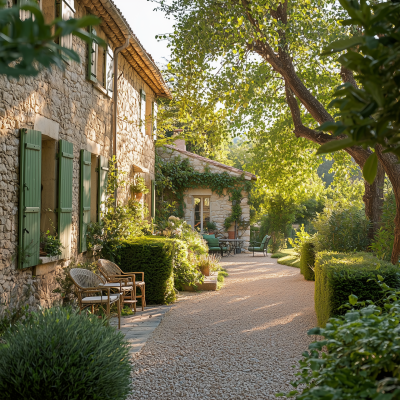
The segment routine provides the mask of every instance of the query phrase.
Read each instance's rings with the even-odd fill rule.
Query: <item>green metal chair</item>
[[[228,248],[219,243],[219,239],[214,237],[216,236],[214,235],[203,235],[203,237],[207,242],[209,250],[209,252],[220,252],[222,257],[224,256],[224,252],[226,253],[228,252]]]
[[[267,254],[267,247],[271,236],[266,235],[261,242],[251,242],[252,246],[248,248],[248,250],[253,252],[253,257],[256,252],[262,252],[265,257]],[[259,244],[259,246],[255,246],[258,244]]]

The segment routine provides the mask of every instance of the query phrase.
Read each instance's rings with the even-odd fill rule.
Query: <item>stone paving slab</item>
[[[127,340],[131,345],[130,354],[134,355],[139,353],[152,333],[158,326],[167,312],[171,309],[171,306],[147,306],[143,312],[138,306],[136,314],[132,316],[121,317],[121,331],[125,336]],[[110,325],[118,327],[118,320],[116,317],[111,319]]]

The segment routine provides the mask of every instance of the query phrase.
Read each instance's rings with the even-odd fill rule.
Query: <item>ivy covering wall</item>
[[[224,224],[225,228],[228,229],[232,223],[237,222],[238,226],[243,228],[244,221],[241,220],[242,210],[240,203],[243,191],[249,193],[249,205],[251,201],[250,193],[252,188],[252,181],[246,180],[244,176],[231,176],[227,172],[217,173],[211,172],[207,164],[203,172],[196,171],[190,164],[189,159],[183,159],[179,156],[175,157],[168,161],[164,160],[160,157],[156,155],[156,196],[157,200],[156,215],[157,221],[166,220],[171,215],[175,215],[181,218],[184,216],[184,193],[187,189],[206,188],[211,189],[212,192],[220,196],[229,196],[229,200],[233,202],[231,215],[226,218]]]

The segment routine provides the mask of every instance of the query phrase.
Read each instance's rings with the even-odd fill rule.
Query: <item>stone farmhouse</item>
[[[92,14],[101,18],[102,24],[91,29],[107,43],[106,49],[94,43],[91,47],[73,35],[62,39],[65,46],[73,48],[81,57],[81,63],[65,61],[65,70],[54,69],[45,71],[37,78],[24,78],[17,80],[0,77],[0,304],[10,304],[25,295],[28,303],[47,307],[60,297],[53,292],[60,269],[73,259],[78,260],[87,257],[86,231],[88,223],[98,221],[100,205],[104,198],[107,180],[108,162],[114,154],[118,159],[118,168],[129,175],[141,174],[151,192],[141,200],[147,203],[154,217],[155,117],[158,97],[170,97],[170,93],[157,66],[132,31],[124,17],[111,0],[39,0],[46,19],[51,22],[55,17],[70,18]],[[52,258],[40,256],[40,233],[48,231],[57,231],[64,247],[62,256]],[[119,193],[119,201],[125,201],[127,193]]]
[[[184,211],[184,218],[186,222],[196,229],[203,231],[208,221],[215,222],[219,231],[225,230],[224,225],[224,221],[232,213],[232,204],[226,192],[221,196],[204,186],[203,188],[189,189],[184,193],[184,200],[185,204]],[[157,150],[157,154],[164,160],[168,161],[176,157],[189,160],[190,165],[198,172],[204,172],[207,167],[211,173],[220,173],[227,172],[229,175],[239,177],[243,175],[246,180],[257,180],[256,175],[218,162],[187,151],[185,141],[181,139],[176,139],[173,145],[165,145]],[[247,250],[250,240],[250,225],[244,231],[239,229],[232,224],[228,231],[234,238],[234,233],[243,240],[243,245]],[[248,203],[248,193],[243,190],[241,203],[242,213],[242,217],[244,221],[250,221],[250,207]]]

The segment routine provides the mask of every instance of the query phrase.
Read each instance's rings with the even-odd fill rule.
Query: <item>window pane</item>
[[[201,199],[199,198],[194,198],[195,211],[194,218],[194,227],[197,228],[197,227],[201,229]]]
[[[206,223],[210,221],[210,198],[203,198],[203,228],[207,227],[206,226]]]

